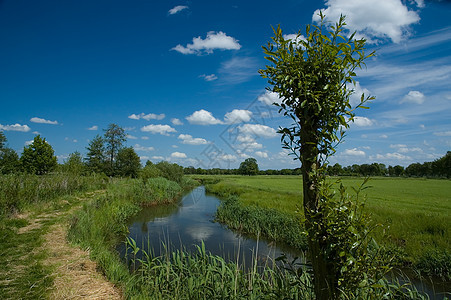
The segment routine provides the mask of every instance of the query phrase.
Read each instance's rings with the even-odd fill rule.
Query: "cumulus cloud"
[[[171,120],[172,124],[177,126],[178,125],[183,125],[183,121],[182,123],[181,120],[177,118],[171,118]]]
[[[164,160],[164,157],[162,156],[152,156],[151,159],[156,160]]]
[[[217,158],[223,161],[229,161],[227,162],[236,161],[237,159],[237,157],[231,154],[222,154],[217,157]]]
[[[147,152],[156,150],[153,148],[155,147],[148,147],[142,146],[138,144],[136,144],[133,146],[134,150],[138,151]]]
[[[213,117],[212,113],[203,109],[196,111],[191,115],[187,117],[186,118],[190,124],[203,125],[211,125],[220,124],[224,123],[220,120]]]
[[[409,35],[409,26],[420,21],[420,17],[416,11],[409,10],[407,6],[400,0],[367,0],[363,1],[347,0],[327,0],[326,3],[327,8],[321,10],[326,17],[328,21],[336,22],[342,14],[346,16],[347,28],[352,32],[357,31],[358,34],[367,38],[369,42],[376,42],[380,39],[390,39],[395,43],[399,43]],[[312,21],[319,22],[320,20],[319,14],[320,10],[315,10]],[[422,1],[418,0],[419,8]]]
[[[193,42],[184,46],[179,44],[175,47],[171,49],[184,54],[198,54],[205,53],[209,54],[213,52],[213,50],[219,49],[220,50],[238,50],[242,47],[235,38],[228,36],[222,31],[217,32],[213,31],[209,31],[205,39],[200,38],[202,37],[193,38]]]
[[[396,152],[393,153],[380,154],[376,154],[375,156],[372,156],[368,157],[372,160],[385,160],[404,161],[408,161],[413,159],[409,156],[404,155]]]
[[[93,131],[97,131],[98,130],[98,126],[96,125],[91,126],[93,127],[88,128],[88,130]]]
[[[23,125],[16,123],[17,124],[9,125],[4,125],[0,124],[0,130],[7,131],[12,131],[27,132],[31,130],[31,128],[27,125]]]
[[[401,103],[408,103],[421,104],[424,102],[425,98],[424,94],[418,91],[409,91],[409,93],[405,96],[403,98],[400,102]]]
[[[268,156],[267,152],[257,151],[256,150],[255,155],[256,155],[262,158],[268,158]]]
[[[187,134],[180,134],[178,137],[178,139],[180,139],[182,144],[195,145],[209,144],[208,143],[208,141],[202,138],[193,138],[191,135]]]
[[[366,117],[360,117],[356,116],[355,118],[354,116],[354,124],[357,126],[361,127],[365,127],[372,126],[374,123],[375,122]]]
[[[169,125],[165,125],[157,124],[158,125],[150,124],[152,125],[148,125],[141,128],[141,131],[145,132],[149,132],[153,134],[160,133],[158,134],[165,135],[169,135],[169,133],[176,132],[176,130],[170,126]]]
[[[226,124],[235,124],[244,122],[248,122],[250,121],[252,116],[252,112],[248,110],[244,110],[234,109],[234,110],[225,114],[224,120]]]
[[[278,136],[276,130],[268,126],[259,124],[245,124],[238,127],[238,128],[241,133],[245,135],[254,135],[258,137],[271,138]]]
[[[171,154],[171,158],[187,158],[187,155],[184,153],[178,152],[174,152]]]
[[[169,14],[172,15],[176,14],[186,9],[188,9],[188,6],[181,5],[177,5],[179,6],[176,6],[168,11]]]
[[[282,98],[280,98],[279,94],[274,92],[269,91],[265,91],[265,93],[261,95],[257,98],[258,100],[259,101],[267,105],[271,105],[274,103],[278,103],[279,105],[282,101]]]
[[[127,139],[138,139],[138,137],[128,134],[126,136]]]
[[[130,119],[138,120],[143,119],[148,121],[152,119],[159,120],[161,120],[165,118],[165,114],[157,114],[151,113],[149,114],[142,113],[138,114],[133,114],[127,117]]]
[[[346,149],[343,153],[343,155],[350,156],[364,157],[367,154],[364,151],[360,150],[356,149],[358,148],[354,148],[352,149]]]
[[[205,81],[213,81],[218,79],[218,78],[215,74],[205,75],[207,74],[203,74],[198,77],[204,78]]]
[[[47,120],[42,118],[36,117],[34,117],[29,120],[34,123],[45,124],[56,125],[59,123],[56,120],[54,121]]]

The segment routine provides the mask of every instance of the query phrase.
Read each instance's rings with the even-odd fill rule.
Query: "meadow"
[[[365,209],[371,216],[374,223],[380,225],[373,233],[377,241],[395,254],[399,264],[403,266],[412,266],[426,274],[441,275],[449,280],[451,276],[451,182],[447,180],[416,178],[371,178],[364,192]],[[222,176],[214,180],[210,177],[208,181],[213,182],[207,187],[209,191],[225,198],[231,195],[237,196],[241,206],[272,210],[297,218],[302,218],[302,182],[300,176]],[[357,187],[363,182],[363,178],[349,177],[340,178],[344,186],[348,187],[348,192],[352,194],[352,187]],[[336,181],[338,178],[330,177],[329,181]]]

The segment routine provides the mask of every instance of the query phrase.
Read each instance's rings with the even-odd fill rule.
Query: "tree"
[[[86,167],[84,163],[83,164],[83,159],[81,155],[78,151],[75,152],[70,154],[67,160],[64,164],[63,166],[63,170],[68,173],[79,175],[83,174],[85,171]]]
[[[4,135],[2,131],[0,131],[0,174],[9,174],[17,171],[19,166],[19,158],[16,152],[12,149],[5,146],[7,141],[7,139],[5,135]]]
[[[115,167],[116,171],[115,173],[121,176],[134,178],[138,177],[139,169],[140,171],[141,165],[140,158],[132,147],[123,148],[118,151]]]
[[[239,170],[239,174],[244,175],[249,175],[249,176],[253,175],[257,175],[259,170],[257,162],[258,161],[254,158],[248,158],[240,164]]]
[[[4,135],[3,131],[0,131],[0,149],[3,149],[5,146],[7,140],[5,135]]]
[[[321,204],[327,206],[328,194],[321,193],[321,189],[325,184],[324,170],[329,156],[335,152],[334,148],[344,137],[343,129],[348,128],[355,115],[353,110],[358,107],[365,108],[364,103],[374,98],[362,95],[360,103],[353,109],[350,103],[350,96],[354,91],[349,85],[354,83],[355,70],[362,67],[365,59],[371,57],[374,53],[366,55],[364,51],[365,39],[356,40],[353,33],[348,39],[341,35],[345,24],[343,16],[328,32],[325,32],[325,17],[320,12],[321,22],[318,26],[306,26],[305,40],[299,31],[296,39],[285,39],[280,26],[274,30],[274,36],[267,46],[262,46],[270,65],[259,71],[263,78],[267,78],[271,86],[270,91],[277,93],[282,100],[280,104],[275,103],[279,108],[279,112],[288,117],[294,122],[292,126],[279,129],[284,148],[291,150],[297,160],[301,162],[303,186],[303,204],[306,230],[308,234],[309,252],[314,275],[314,288],[317,299],[333,299],[338,297],[340,266],[335,263],[335,257],[327,251],[331,248],[330,237],[321,225],[327,223]]]
[[[105,172],[106,159],[105,158],[105,150],[104,141],[101,136],[97,135],[93,140],[91,140],[87,148],[88,151],[86,159],[85,159],[87,167],[90,172],[100,173]]]
[[[114,172],[114,163],[118,153],[126,139],[126,135],[124,129],[116,124],[109,124],[108,128],[105,130],[104,138],[106,154],[108,158],[110,172]]]
[[[169,180],[174,181],[178,183],[180,183],[184,175],[184,171],[183,167],[175,163],[170,163],[166,161],[162,161],[154,165],[161,171],[161,176]]]
[[[57,159],[54,155],[54,151],[52,147],[45,139],[40,137],[38,134],[34,139],[32,143],[24,148],[22,155],[20,159],[20,164],[24,172],[40,175],[45,174],[55,169],[57,165]]]

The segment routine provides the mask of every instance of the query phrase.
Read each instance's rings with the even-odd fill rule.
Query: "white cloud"
[[[177,152],[173,152],[171,155],[172,158],[187,158],[187,155],[185,153]]]
[[[371,42],[377,42],[378,39],[384,39],[389,38],[395,43],[399,43],[409,35],[409,26],[420,21],[420,18],[417,12],[408,9],[401,0],[367,0],[363,1],[349,0],[327,0],[326,3],[327,8],[322,10],[328,21],[336,22],[342,14],[346,16],[347,27],[352,32],[357,31],[360,36],[364,36]],[[320,10],[315,10],[312,21],[319,22],[320,18],[318,14]]]
[[[225,114],[225,116],[224,120],[226,124],[235,124],[243,122],[249,122],[252,116],[252,112],[248,110],[243,110],[235,109],[231,112],[229,112]]]
[[[162,135],[169,135],[169,133],[176,132],[176,130],[170,126],[169,125],[165,125],[157,124],[159,125],[150,124],[152,125],[148,125],[141,128],[141,131],[145,132],[149,132],[153,134],[154,134],[158,133]]]
[[[140,158],[140,160],[146,161],[150,159],[150,157],[148,156],[139,156]]]
[[[144,119],[148,121],[152,119],[159,120],[161,120],[165,118],[165,114],[157,114],[151,113],[149,114],[142,113],[138,114],[133,114],[127,117],[130,119],[138,120],[143,119]]]
[[[221,84],[239,84],[245,82],[249,80],[253,77],[258,75],[258,71],[259,64],[255,58],[251,57],[234,57],[229,60],[222,63],[219,72],[221,75]]]
[[[387,139],[388,137],[388,135],[384,134],[380,135],[379,137],[383,139]]]
[[[34,141],[35,140],[28,140],[30,141],[25,141],[24,145],[25,143],[25,146],[31,145]]]
[[[357,80],[355,86],[351,85],[353,84],[347,84],[347,86],[346,86],[348,90],[354,90],[350,97],[350,103],[352,107],[354,107],[361,103],[361,97],[363,93],[365,98],[367,98],[367,96],[370,96],[370,92],[368,89],[364,88],[363,89],[358,81]]]
[[[356,116],[355,118],[354,116],[354,124],[357,126],[361,127],[365,127],[372,126],[374,123],[375,122],[366,117],[360,117]]]
[[[421,104],[424,102],[425,98],[424,94],[418,91],[409,91],[409,93],[399,102],[402,103],[410,103]]]
[[[207,74],[203,74],[198,77],[204,78],[205,81],[213,81],[218,79],[218,78],[215,74],[205,75]]]
[[[135,144],[133,148],[135,149],[133,150],[145,152],[153,151],[155,150],[154,147],[148,147],[142,146],[138,144]]]
[[[220,31],[219,32],[209,31],[205,39],[200,38],[202,37],[193,38],[193,42],[185,46],[179,45],[171,49],[184,54],[200,54],[204,52],[208,54],[212,53],[215,49],[224,50],[238,50],[242,47],[235,38],[228,36],[224,32]]]
[[[7,131],[12,131],[27,132],[31,130],[31,128],[27,125],[16,124],[18,123],[11,125],[4,125],[0,124],[0,130]]]
[[[203,109],[196,111],[191,115],[185,118],[189,121],[190,124],[203,125],[209,125],[222,124],[222,121],[213,117],[212,113]]]
[[[280,98],[278,93],[273,92],[269,91],[265,91],[265,93],[261,95],[257,98],[258,100],[259,101],[267,105],[272,105],[273,103],[277,103],[279,104],[282,102],[282,98]]]
[[[451,136],[451,131],[446,131],[442,132],[434,132],[434,135],[439,136]]]
[[[238,127],[238,128],[240,132],[246,135],[254,135],[258,137],[271,138],[278,136],[276,130],[272,128],[265,125],[257,124],[245,124]]]
[[[367,154],[364,151],[360,150],[356,149],[358,148],[354,148],[352,149],[346,149],[343,153],[343,155],[350,156],[364,157]]]
[[[93,127],[88,128],[88,130],[93,131],[97,131],[98,130],[98,126],[96,125],[91,126]]]
[[[408,156],[395,152],[393,153],[386,153],[385,155],[379,154],[378,154],[374,156],[369,156],[370,160],[383,160],[402,161],[408,161],[412,160],[412,158]]]
[[[34,117],[29,120],[34,123],[47,124],[56,125],[59,123],[56,120],[54,121],[47,120],[42,118],[36,117]]]
[[[168,11],[169,14],[172,15],[176,14],[186,9],[188,9],[188,6],[181,5],[177,5],[179,6],[176,6]]]
[[[180,134],[178,137],[178,139],[180,139],[182,144],[197,145],[208,144],[208,141],[202,138],[194,138],[190,135],[186,134]]]
[[[128,139],[135,139],[133,140],[139,139],[135,136],[127,134],[126,137]]]
[[[162,156],[152,156],[151,158],[154,160],[164,160],[164,157]]]
[[[150,138],[146,136],[142,136],[141,139],[143,140],[147,140]]]
[[[228,162],[235,161],[237,160],[237,157],[231,154],[222,154],[217,157],[217,158],[224,161],[230,161]]]
[[[257,151],[256,150],[255,155],[256,155],[262,158],[268,158],[268,156],[267,152]]]
[[[178,125],[183,125],[183,123],[180,119],[176,118],[171,118],[171,120],[172,124],[177,126]]]

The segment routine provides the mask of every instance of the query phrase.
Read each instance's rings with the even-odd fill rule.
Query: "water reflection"
[[[249,237],[245,237],[230,230],[218,223],[214,223],[214,215],[220,203],[219,199],[210,195],[205,195],[205,187],[198,187],[181,199],[178,203],[173,205],[149,207],[144,209],[129,222],[129,237],[134,239],[139,247],[158,256],[164,254],[165,247],[169,247],[169,251],[175,248],[191,251],[203,241],[208,252],[221,256],[227,260],[240,263],[250,268],[253,258],[257,253],[259,265],[271,264],[273,260],[284,253],[290,258],[301,256],[300,253],[291,248],[262,240],[257,240]],[[123,244],[118,247],[122,257],[125,255],[125,248]]]

